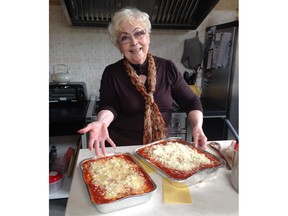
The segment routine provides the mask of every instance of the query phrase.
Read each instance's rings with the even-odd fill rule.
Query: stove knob
[[[84,90],[83,89],[79,89],[78,92],[78,98],[81,99],[85,99]]]

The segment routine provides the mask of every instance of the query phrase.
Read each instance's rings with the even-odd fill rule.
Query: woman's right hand
[[[94,147],[95,149],[96,156],[98,156],[100,155],[99,146],[101,147],[103,155],[106,155],[105,141],[107,140],[113,148],[116,148],[116,145],[110,137],[109,134],[108,130],[108,126],[107,124],[100,121],[95,121],[91,123],[90,123],[85,127],[79,130],[78,129],[78,133],[83,134],[89,132],[90,134],[88,144],[89,150],[92,151]]]

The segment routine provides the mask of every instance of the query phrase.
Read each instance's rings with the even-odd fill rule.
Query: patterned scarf
[[[165,123],[157,105],[154,101],[154,97],[153,95],[155,91],[156,83],[156,66],[154,60],[150,52],[147,54],[148,60],[148,79],[147,77],[149,91],[148,94],[145,85],[141,81],[139,77],[134,69],[126,59],[124,59],[124,65],[125,69],[133,84],[136,88],[139,93],[144,97],[145,101],[144,129],[143,138],[143,144],[151,143],[152,142],[163,139],[167,137],[167,127]]]

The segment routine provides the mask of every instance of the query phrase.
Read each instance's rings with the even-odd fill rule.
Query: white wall
[[[58,64],[66,64],[69,68],[69,72],[72,78],[72,81],[78,82],[82,81],[86,83],[87,86],[88,96],[99,94],[100,81],[103,70],[107,65],[115,62],[122,58],[119,51],[110,42],[106,28],[82,28],[69,26],[61,6],[57,5],[49,5],[49,72],[53,73],[53,65]],[[158,56],[172,60],[177,66],[179,70],[183,73],[185,69],[180,61],[183,53],[184,40],[195,36],[197,31],[183,30],[164,30],[152,29],[150,49],[152,54]],[[205,29],[207,26],[230,22],[235,20],[235,11],[213,10],[211,12],[197,29],[199,33],[199,37],[202,42],[204,41]]]

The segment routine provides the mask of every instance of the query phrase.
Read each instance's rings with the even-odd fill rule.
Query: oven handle
[[[235,129],[234,128],[229,120],[230,119],[224,118],[224,120],[227,126],[230,130],[234,136],[237,142],[238,144],[239,142],[239,136]]]
[[[97,98],[97,96],[93,95],[91,95],[90,98],[89,104],[86,114],[86,124],[91,123],[93,120],[93,114],[94,108]],[[87,143],[88,138],[89,140],[89,135],[87,132],[86,134],[82,134],[81,136],[82,148],[88,148]]]
[[[90,96],[90,99],[89,104],[86,115],[86,123],[88,123],[92,122],[92,119],[93,115],[92,117],[94,106],[96,102],[97,97],[95,95],[91,95],[93,96]]]

